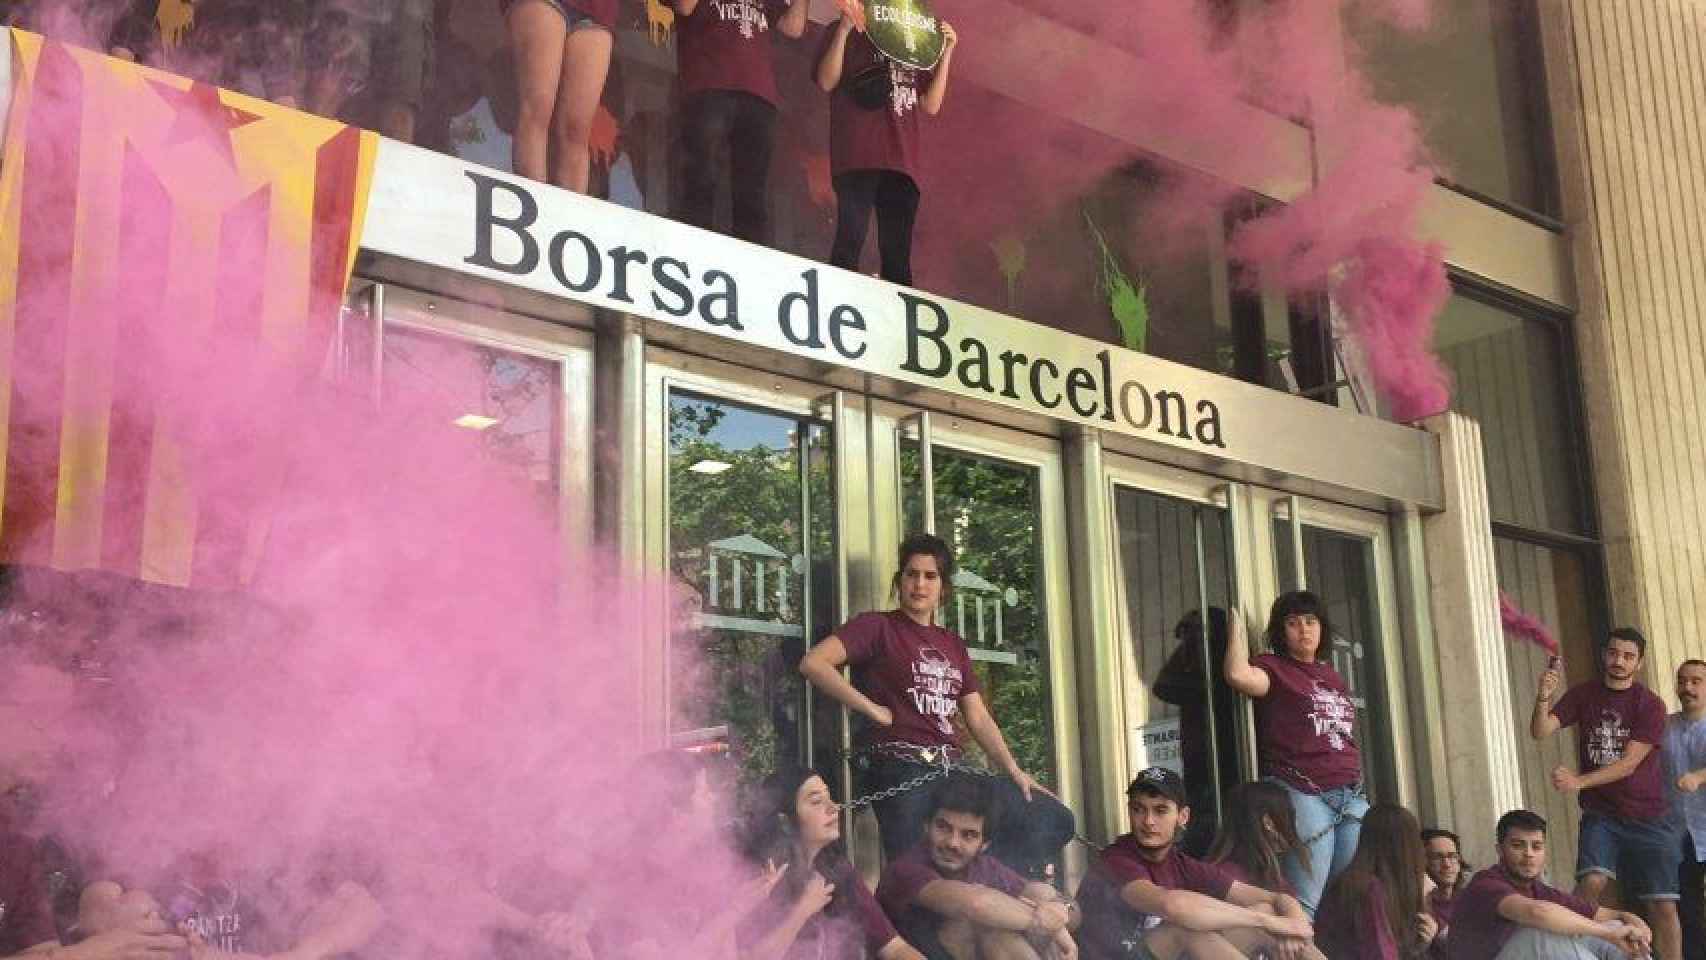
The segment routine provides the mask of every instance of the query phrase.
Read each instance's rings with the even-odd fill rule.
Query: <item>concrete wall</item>
[[[1696,0],[1541,0],[1564,204],[1580,291],[1580,311],[1576,326],[1603,535],[1606,544],[1613,622],[1639,625],[1649,637],[1648,682],[1671,703],[1673,666],[1685,657],[1706,655],[1706,384],[1706,100],[1706,3]]]

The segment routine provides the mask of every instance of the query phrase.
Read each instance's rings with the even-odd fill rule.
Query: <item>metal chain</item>
[[[1347,799],[1341,806],[1335,807],[1329,802],[1328,806],[1334,811],[1334,820],[1313,835],[1300,841],[1300,846],[1307,848],[1334,831],[1348,820],[1362,821],[1361,816],[1353,816],[1348,813],[1351,800]],[[1325,798],[1327,791],[1323,789],[1309,777],[1287,763],[1285,771],[1301,780],[1306,792],[1312,793],[1326,802]],[[1352,784],[1352,788],[1361,793],[1360,784]]]

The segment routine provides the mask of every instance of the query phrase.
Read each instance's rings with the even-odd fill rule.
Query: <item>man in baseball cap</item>
[[[1127,790],[1131,831],[1101,850],[1079,893],[1085,917],[1080,939],[1086,957],[1095,960],[1173,960],[1187,956],[1200,960],[1253,957],[1265,951],[1309,958],[1323,957],[1311,941],[1314,931],[1296,899],[1236,881],[1217,866],[1192,859],[1175,846],[1191,815],[1184,779],[1175,771],[1153,766],[1139,773]]]

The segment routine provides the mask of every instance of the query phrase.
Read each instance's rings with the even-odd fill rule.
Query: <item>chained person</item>
[[[1076,831],[1072,813],[1017,763],[984,699],[963,638],[933,622],[939,606],[951,597],[956,558],[941,537],[915,533],[901,543],[892,586],[900,605],[897,610],[861,613],[813,647],[800,663],[800,672],[817,688],[871,722],[861,740],[865,792],[882,797],[874,802],[886,859],[893,860],[918,841],[928,809],[928,793],[918,788],[963,762],[962,742],[954,721],[958,715],[990,761],[1006,778],[996,789],[1003,826],[993,854],[1028,878],[1036,879]],[[843,664],[854,668],[853,683],[841,674]]]
[[[762,782],[749,828],[748,852],[752,859],[782,874],[767,900],[741,928],[741,957],[754,960],[925,960],[924,955],[904,940],[848,858],[841,839],[840,810],[823,778],[810,769],[784,763]]]
[[[878,886],[877,899],[908,943],[915,944],[929,960],[1077,960],[1078,950],[1072,931],[1083,919],[1076,905],[1045,882],[1029,881],[987,853],[993,829],[997,837],[1001,828],[994,823],[995,801],[990,778],[961,773],[949,777],[927,793],[926,824],[909,849],[888,862]]]
[[[1334,638],[1324,602],[1310,591],[1295,591],[1281,595],[1272,605],[1265,634],[1271,652],[1251,657],[1241,615],[1233,613],[1224,664],[1225,679],[1233,689],[1254,699],[1259,767],[1262,776],[1286,788],[1296,815],[1296,828],[1304,842],[1284,857],[1285,874],[1310,917],[1314,916],[1329,879],[1345,869],[1357,849],[1362,819],[1370,806],[1363,790],[1360,751],[1354,736],[1355,709],[1346,682],[1328,661]]]

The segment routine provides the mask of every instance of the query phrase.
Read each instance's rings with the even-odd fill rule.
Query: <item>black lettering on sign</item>
[[[932,301],[904,292],[898,292],[906,307],[906,357],[900,368],[908,372],[938,378],[945,376],[952,369],[952,358],[946,339],[949,327],[949,319],[945,311]],[[934,347],[937,362],[928,367],[921,362],[920,348],[925,340]],[[928,330],[921,326],[921,311],[927,311],[933,315],[933,325]]]
[[[739,331],[744,329],[739,320],[738,297],[734,278],[728,273],[717,270],[710,270],[704,274],[703,281],[708,287],[719,283],[723,289],[708,294],[700,303],[700,315],[705,322],[712,326],[724,326]],[[717,315],[716,306],[722,304],[721,316]]]
[[[865,354],[867,348],[862,340],[850,345],[843,340],[843,330],[865,331],[866,327],[864,317],[855,307],[848,305],[839,305],[829,315],[829,335],[831,344],[838,353],[849,359],[857,359]]]
[[[516,275],[527,275],[538,266],[539,251],[537,242],[528,231],[538,217],[538,203],[527,190],[503,180],[485,176],[470,170],[464,173],[473,183],[476,190],[474,252],[463,260],[468,264]],[[521,257],[512,263],[499,262],[494,255],[495,229],[508,230],[522,245]],[[512,217],[499,216],[495,210],[494,196],[501,189],[516,201],[518,212]]]
[[[652,268],[654,282],[677,300],[673,306],[661,298],[656,291],[651,296],[653,307],[675,318],[684,318],[693,312],[694,298],[689,286],[689,271],[686,262],[667,256],[660,256],[653,261]]]
[[[549,262],[551,271],[558,282],[571,291],[578,293],[589,293],[599,285],[602,274],[602,258],[595,244],[585,235],[573,230],[565,230],[553,237],[549,249]],[[571,240],[580,246],[584,279],[571,281],[565,261],[565,249]]]

